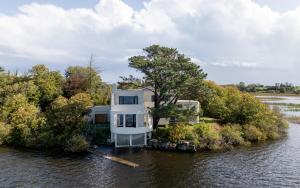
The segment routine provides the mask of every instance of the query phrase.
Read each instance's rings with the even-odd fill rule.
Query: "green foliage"
[[[96,128],[94,132],[94,134],[93,138],[94,138],[93,142],[98,145],[104,144],[108,141],[107,140],[110,136],[110,128]]]
[[[28,81],[24,82],[24,81],[19,82],[15,82],[11,81],[12,82],[9,82],[2,87],[0,89],[0,104],[4,104],[6,99],[11,96],[18,94],[22,94],[27,97],[28,101],[37,105],[39,101],[40,95],[41,95],[40,92],[39,88],[35,85],[33,81]]]
[[[146,86],[142,79],[137,78],[132,75],[130,75],[127,77],[121,76],[122,81],[119,81],[118,83],[118,87],[121,89],[125,89],[123,90],[129,89],[133,89],[144,88]]]
[[[133,80],[133,84],[138,83],[142,83],[143,86],[149,86],[149,89],[153,91],[154,95],[154,107],[152,110],[154,128],[156,128],[161,117],[166,115],[170,111],[176,107],[177,100],[181,97],[183,93],[187,93],[192,87],[201,88],[201,84],[206,75],[202,70],[199,65],[192,62],[190,58],[186,57],[184,54],[180,54],[177,49],[159,46],[160,45],[153,45],[143,49],[146,55],[136,56],[129,58],[129,66],[141,72],[144,75],[142,80],[132,78],[126,79],[123,78],[123,83],[129,80]]]
[[[254,142],[255,141],[261,141],[266,139],[266,137],[258,128],[253,125],[245,125],[244,128],[244,137],[246,140]]]
[[[267,86],[260,84],[252,84],[246,85],[245,83],[241,82],[237,85],[237,87],[240,91],[247,92],[265,93],[278,94],[280,93],[285,94],[299,94],[299,87],[292,85],[294,84],[288,83],[276,83],[276,84],[271,86]]]
[[[156,138],[162,140],[168,140],[169,138],[169,127],[158,127],[157,129],[153,130],[152,134],[154,138]]]
[[[37,142],[36,137],[40,129],[45,123],[45,119],[42,117],[40,117],[38,108],[28,102],[26,96],[19,94],[8,98],[2,109],[2,118],[9,129],[9,133],[7,137],[6,142],[9,144],[30,147],[34,147]]]
[[[6,125],[2,122],[0,122],[0,145],[6,143],[7,140],[9,135],[9,131],[10,131],[8,126]]]
[[[89,146],[89,144],[83,136],[79,135],[74,135],[68,140],[67,140],[66,144],[65,151],[74,153],[85,152],[86,152]]]
[[[225,142],[226,143],[232,145],[239,145],[244,143],[244,140],[242,136],[242,130],[240,126],[238,125],[227,125],[223,127],[220,133],[222,137]]]
[[[168,133],[169,139],[170,141],[175,142],[179,142],[181,140],[185,140],[194,141],[196,139],[196,135],[193,131],[193,130],[192,126],[181,124],[178,124],[170,126],[169,131],[169,135]]]
[[[102,83],[101,78],[95,70],[84,67],[69,67],[66,72],[66,82],[62,75],[57,71],[51,71],[44,65],[35,65],[30,71],[28,75],[11,74],[0,70],[0,143],[15,145],[33,148],[51,148],[53,147],[63,149],[67,151],[74,152],[86,150],[88,144],[85,139],[86,135],[87,123],[86,115],[93,104],[108,104],[110,99],[111,89],[109,85]],[[73,86],[72,79],[83,78],[85,82],[79,83],[67,98],[61,96],[66,85],[71,82],[71,90]],[[64,90],[65,93],[69,90]]]
[[[68,144],[67,142],[75,135],[82,135],[87,129],[87,122],[84,117],[88,110],[92,102],[90,96],[87,94],[80,93],[75,95],[68,100],[66,98],[60,97],[53,101],[49,108],[46,112],[47,121],[47,125],[44,131],[46,131],[48,135],[52,135],[48,138],[50,139],[49,143],[66,148]]]
[[[98,105],[102,105],[109,104],[110,100],[111,91],[111,87],[109,85],[102,83],[102,80],[100,76],[94,68],[88,67],[72,66],[67,69],[65,74],[66,78],[66,81],[63,86],[64,96],[68,98],[69,98],[79,93],[89,93],[92,99],[94,104]]]
[[[40,105],[43,109],[48,105],[56,98],[60,95],[62,94],[62,88],[63,78],[61,74],[57,71],[49,71],[49,69],[44,65],[37,65],[33,67],[32,68],[30,72],[34,82],[38,87],[41,94],[40,96],[39,103]]]
[[[199,148],[204,149],[216,150],[221,148],[221,141],[222,139],[220,135],[218,130],[216,129],[210,124],[201,123],[201,124],[194,125],[195,129],[194,130],[198,136],[199,138]]]
[[[78,103],[76,104],[80,104],[84,106],[84,108],[88,109],[88,108],[92,107],[93,103],[93,102],[90,95],[86,93],[79,93],[75,95],[70,98],[69,103],[73,104]]]
[[[64,92],[65,96],[69,98],[70,97],[76,94],[87,92],[85,93],[90,93],[94,100],[94,97],[98,98],[97,93],[98,92],[99,92],[102,85],[102,80],[100,76],[94,68],[88,67],[72,66],[67,69],[65,74],[66,78],[66,81],[63,88],[64,88]]]

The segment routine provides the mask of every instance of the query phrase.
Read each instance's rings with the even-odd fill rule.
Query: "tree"
[[[17,82],[12,84],[7,84],[0,89],[0,104],[3,104],[8,97],[18,94],[23,94],[29,100],[27,101],[35,104],[35,105],[39,104],[40,94],[41,96],[40,92],[39,87],[35,85],[33,81],[22,82],[21,80],[21,82]]]
[[[239,90],[243,92],[246,91],[247,86],[246,86],[245,82],[240,82],[237,87],[238,87]]]
[[[101,95],[102,81],[101,77],[95,69],[91,67],[72,66],[67,69],[65,74],[66,78],[66,82],[65,82],[63,87],[64,93],[64,95],[68,98],[79,93],[83,93],[85,92],[90,94],[95,102],[95,103],[99,103],[99,95]]]
[[[39,88],[40,94],[41,92],[40,99],[40,105],[43,110],[44,110],[46,106],[50,104],[53,100],[62,94],[62,90],[63,78],[61,74],[57,71],[51,71],[44,65],[40,64],[35,66],[31,69],[30,73],[34,82]]]
[[[39,109],[32,104],[30,104],[25,96],[21,94],[17,94],[8,98],[1,110],[2,110],[2,119],[6,125],[9,129],[9,133],[8,135],[7,142],[10,144],[28,147],[34,147],[38,145],[37,140],[39,133],[39,131],[43,126],[45,122],[45,119],[39,115]]]
[[[145,83],[142,82],[144,81],[140,79],[133,76],[134,75],[129,75],[129,77],[127,77],[121,76],[122,81],[119,81],[118,83],[118,87],[121,89],[134,89],[141,88],[145,87]]]
[[[47,125],[44,130],[45,134],[44,135],[44,140],[46,140],[50,147],[56,146],[64,149],[70,151],[76,150],[72,144],[76,144],[85,142],[82,139],[85,132],[87,128],[87,122],[85,116],[88,112],[88,111],[92,104],[91,98],[89,94],[80,93],[71,97],[69,100],[61,96],[54,100],[49,107],[46,112],[47,121]],[[67,149],[71,147],[73,149]],[[77,137],[79,140],[76,141]]]
[[[172,111],[172,108],[176,106],[177,101],[183,93],[187,92],[191,85],[195,85],[196,86],[201,85],[203,80],[207,76],[200,68],[200,66],[192,62],[190,58],[186,57],[184,54],[180,54],[177,49],[159,46],[160,45],[153,45],[144,49],[145,55],[136,56],[129,58],[129,66],[141,72],[145,76],[140,80],[145,86],[149,86],[149,89],[153,91],[154,95],[154,108],[150,111],[152,111],[153,121],[154,128],[156,128],[160,119],[164,116],[167,116],[168,113],[163,113],[164,115],[160,112],[165,112]]]

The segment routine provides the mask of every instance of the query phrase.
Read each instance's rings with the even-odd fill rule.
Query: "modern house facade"
[[[106,124],[110,126],[111,134],[111,142],[115,144],[115,147],[121,147],[142,146],[147,145],[147,141],[151,138],[151,133],[153,129],[153,125],[152,118],[150,112],[150,108],[154,106],[153,97],[153,92],[146,88],[144,89],[137,89],[123,90],[119,89],[114,85],[112,90],[111,101],[111,105],[105,106],[94,106],[91,112],[92,122],[95,124]],[[182,108],[193,107],[197,113],[199,111],[199,102],[197,101],[186,100],[182,101],[179,100],[178,103],[184,107]],[[171,119],[161,119],[159,124],[168,124]],[[190,120],[190,123],[195,123],[199,122],[198,116]]]

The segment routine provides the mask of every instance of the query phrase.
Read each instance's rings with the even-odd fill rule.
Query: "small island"
[[[148,148],[168,150],[192,151],[230,149],[237,145],[250,145],[257,142],[279,138],[286,133],[287,124],[277,108],[271,109],[253,95],[246,92],[241,92],[236,86],[221,86],[211,81],[206,80],[207,74],[203,72],[200,66],[174,48],[170,48],[157,45],[153,45],[144,49],[144,55],[139,55],[129,58],[129,66],[139,72],[137,77],[132,76],[122,77],[118,84],[119,89],[132,90],[146,88],[153,93],[153,106],[148,107],[147,111],[151,121],[151,130],[145,139]],[[0,74],[0,143],[4,145],[38,149],[56,149],[68,152],[86,152],[93,145],[107,144],[109,140],[114,141],[110,132],[109,126],[100,127],[92,121],[91,112],[94,106],[110,104],[111,98],[112,86],[103,82],[98,72],[93,68],[91,59],[89,67],[70,66],[62,75],[59,71],[51,71],[44,65],[36,65],[25,74],[12,73],[1,69]],[[199,102],[199,109],[191,108],[182,108],[179,100],[191,100]],[[159,125],[160,119],[169,119],[165,125]],[[193,117],[199,118],[196,123],[190,123]],[[133,123],[137,117],[134,113],[131,117]]]

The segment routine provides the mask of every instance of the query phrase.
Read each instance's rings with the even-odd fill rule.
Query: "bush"
[[[221,135],[226,144],[235,145],[243,144],[244,142],[244,140],[242,136],[242,131],[240,126],[238,125],[228,125],[224,126],[220,133],[221,133]]]
[[[9,127],[7,126],[2,122],[0,122],[0,145],[6,143],[7,141],[7,140],[9,133]]]
[[[244,128],[244,136],[245,140],[251,141],[252,142],[265,140],[266,139],[266,135],[261,132],[258,128],[253,125],[245,125]]]
[[[181,124],[178,124],[170,126],[169,131],[169,140],[172,142],[178,142],[182,140],[186,140],[195,141],[195,135],[193,131],[193,127],[188,125]]]
[[[108,128],[97,128],[99,129],[95,129],[95,132],[93,138],[94,138],[93,142],[98,145],[107,143],[107,140],[110,136],[110,129]]]
[[[79,135],[73,135],[71,139],[68,140],[64,149],[65,151],[74,153],[85,152],[86,152],[89,146],[89,144],[83,136]]]
[[[153,138],[156,138],[160,140],[168,140],[169,138],[169,128],[167,127],[159,127],[153,131],[152,134]]]
[[[45,123],[45,119],[39,115],[40,112],[38,108],[32,104],[29,103],[24,95],[20,94],[8,97],[2,109],[2,117],[6,123],[9,128],[9,134],[7,137],[6,142],[9,144],[28,147],[33,147],[36,145],[37,139],[36,139],[40,129]]]
[[[221,148],[221,137],[218,130],[216,129],[210,124],[201,123],[201,124],[194,125],[195,129],[194,128],[196,135],[197,133],[199,141],[198,145],[201,149],[205,149],[216,150]]]

